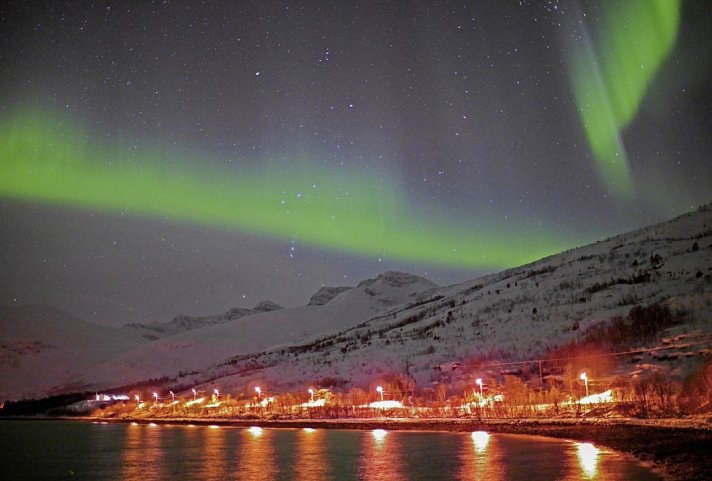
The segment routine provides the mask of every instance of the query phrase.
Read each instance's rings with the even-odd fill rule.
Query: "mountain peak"
[[[341,293],[348,290],[353,289],[352,287],[344,287],[346,286],[336,287],[324,286],[319,289],[314,295],[312,295],[308,303],[309,306],[317,306],[324,305],[328,303]]]
[[[284,308],[280,305],[268,300],[263,300],[254,306],[253,310],[259,312],[267,312],[276,311]]]
[[[432,287],[438,287],[433,283],[425,278],[408,273],[396,271],[386,271],[378,276],[374,279],[368,279],[363,281],[358,284],[359,288],[364,287],[368,287],[376,283],[380,283],[394,287],[401,287],[417,283],[429,284]]]

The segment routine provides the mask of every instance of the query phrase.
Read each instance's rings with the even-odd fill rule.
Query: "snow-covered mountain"
[[[230,357],[307,341],[326,332],[333,332],[345,329],[381,313],[386,309],[414,300],[417,294],[437,288],[435,284],[425,278],[403,273],[387,272],[375,278],[362,282],[357,287],[342,291],[323,304],[306,306],[258,313],[238,318],[225,323],[201,328],[157,340],[126,353],[106,363],[93,366],[75,380],[75,385],[81,384],[89,388],[104,384],[109,380],[115,385],[124,385],[150,378],[158,378],[203,370]]]
[[[408,274],[388,272],[353,287],[321,288],[306,306],[243,315],[242,311],[190,319],[187,326],[202,326],[148,342],[133,328],[116,330],[80,325],[76,319],[61,321],[61,334],[35,333],[36,329],[45,329],[46,321],[33,323],[2,322],[2,368],[0,394],[6,398],[39,397],[48,393],[115,387],[154,379],[154,386],[196,386],[202,384],[218,386],[227,392],[243,388],[248,382],[257,381],[267,389],[296,389],[329,378],[331,383],[362,386],[390,373],[408,372],[422,387],[443,376],[435,367],[460,365],[459,374],[484,359],[513,360],[530,359],[581,337],[618,316],[626,317],[633,306],[662,305],[685,323],[679,329],[712,332],[712,205],[672,220],[552,256],[533,263],[452,286],[440,288],[428,280]],[[25,386],[21,380],[43,371],[54,362],[47,372],[57,381],[52,390],[44,381]],[[93,345],[91,352],[72,352],[73,346]],[[72,360],[69,367],[61,369],[63,355]],[[62,354],[53,355],[54,346],[61,346]]]
[[[324,286],[311,297],[307,305],[313,306],[317,306],[326,304],[334,299],[338,295],[344,291],[352,289],[352,287],[343,286],[341,287],[336,287]]]
[[[25,306],[0,309],[0,399],[37,398],[53,393],[52,388],[59,385],[64,392],[73,390],[68,384],[70,378],[88,366],[105,362],[147,342],[136,334],[89,323],[52,308],[44,306]]]
[[[555,255],[530,264],[449,287],[425,290],[409,302],[390,308],[354,326],[310,339],[305,342],[264,350],[254,349],[250,355],[238,355],[197,375],[184,376],[174,381],[184,385],[208,381],[227,390],[240,388],[252,381],[277,389],[295,389],[327,379],[332,383],[342,381],[351,385],[364,386],[389,373],[408,372],[422,386],[443,377],[438,367],[460,365],[459,372],[465,373],[483,359],[512,360],[532,359],[566,343],[583,338],[593,327],[606,325],[617,316],[626,317],[634,306],[658,305],[667,307],[683,324],[678,330],[712,332],[712,206],[706,206],[697,211],[666,222]],[[705,355],[706,350],[688,351],[694,356]]]
[[[148,323],[132,323],[124,325],[121,329],[135,332],[149,340],[153,340],[174,335],[181,333],[214,325],[224,324],[237,319],[262,312],[269,312],[283,309],[283,307],[271,301],[261,301],[253,309],[235,307],[222,314],[205,316],[198,316],[178,315],[171,321],[162,323],[158,322]]]

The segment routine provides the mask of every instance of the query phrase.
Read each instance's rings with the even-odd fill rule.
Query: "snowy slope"
[[[572,250],[527,265],[441,289],[425,279],[405,274],[389,272],[351,288],[326,288],[317,293],[308,306],[249,315],[143,344],[133,338],[130,351],[117,339],[111,355],[67,353],[74,364],[90,363],[90,367],[55,386],[55,392],[118,386],[169,376],[166,385],[211,383],[227,391],[240,389],[255,379],[268,389],[297,389],[329,376],[361,387],[388,373],[408,371],[422,388],[443,375],[433,367],[461,363],[458,373],[468,375],[468,367],[483,359],[516,360],[529,359],[579,337],[589,328],[619,315],[625,316],[633,306],[661,303],[686,313],[686,329],[712,333],[712,206],[670,221]],[[3,372],[0,387],[3,392],[18,392],[24,372],[15,367],[11,372],[4,366],[18,363],[12,353],[23,345],[5,346],[8,332],[20,333],[20,326],[6,327],[3,321]],[[35,355],[39,366],[56,359],[56,369],[61,372],[62,356],[51,357],[50,341],[40,336]],[[22,393],[32,392],[33,397],[49,392],[46,383],[38,382]],[[71,339],[72,321],[58,337]],[[72,369],[44,377],[59,379]],[[29,326],[24,338],[35,339]],[[87,343],[95,336],[87,333]]]
[[[89,323],[52,308],[40,305],[0,309],[0,399],[5,400],[40,397],[49,393],[52,387],[64,383],[78,372],[93,364],[101,363],[144,344],[145,340],[133,334]]]
[[[91,368],[73,384],[82,384],[88,388],[110,382],[114,385],[123,385],[150,378],[157,378],[204,369],[229,357],[307,341],[315,336],[352,327],[359,322],[377,315],[386,309],[413,299],[416,294],[437,287],[431,281],[408,274],[387,272],[374,279],[362,282],[355,288],[342,291],[323,305],[312,305],[255,314],[239,318],[230,322],[183,333],[146,344],[111,361]]]
[[[633,306],[661,303],[685,314],[686,324],[683,329],[712,332],[712,208],[708,207],[663,223],[540,260],[531,264],[441,289],[425,291],[408,304],[394,307],[352,328],[321,336],[297,346],[261,351],[255,348],[253,356],[239,356],[196,376],[187,376],[177,381],[187,383],[208,379],[226,389],[238,389],[251,380],[279,389],[298,388],[324,377],[338,378],[363,386],[388,373],[408,371],[422,386],[441,378],[442,373],[432,368],[442,364],[457,362],[463,365],[457,372],[467,374],[467,366],[480,359],[523,360],[542,355],[549,349],[578,338],[590,327],[628,313]]]

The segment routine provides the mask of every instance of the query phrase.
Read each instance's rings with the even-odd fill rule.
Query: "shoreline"
[[[86,417],[43,418],[45,419],[109,423],[127,423],[177,425],[216,425],[248,428],[252,426],[267,428],[297,429],[304,428],[363,430],[381,429],[407,431],[436,431],[459,432],[485,431],[493,433],[541,436],[594,443],[634,457],[668,481],[703,481],[712,479],[712,464],[709,457],[712,452],[712,419],[665,419],[655,420],[594,418],[562,419],[493,419],[443,418],[435,419],[385,418],[293,419],[284,420],[207,418],[124,417],[120,418]]]

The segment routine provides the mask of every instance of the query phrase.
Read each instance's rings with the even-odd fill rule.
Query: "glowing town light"
[[[383,401],[383,387],[381,386],[377,386],[376,391],[379,392],[381,401]]]
[[[313,388],[309,388],[308,391],[310,395],[312,404],[314,401],[314,390]]]
[[[219,429],[220,426],[216,425],[210,425],[209,428],[212,429]]]
[[[172,398],[172,402],[175,402],[175,395],[173,391],[169,391],[170,394]]]
[[[252,435],[256,437],[260,436],[263,434],[263,430],[261,427],[257,426],[253,426],[249,428],[248,427],[248,432]]]
[[[471,434],[476,453],[481,453],[486,449],[490,439],[490,434],[484,431],[476,431]]]
[[[257,386],[254,388],[258,396],[258,399],[261,398],[261,388],[258,386]]]
[[[193,400],[195,401],[197,396],[197,392],[193,387],[192,391],[193,395]]]
[[[479,387],[480,393],[480,397],[482,400],[483,396],[483,383],[481,378],[477,378],[475,382]]]
[[[218,397],[219,399],[219,391],[218,389],[214,389],[214,393],[217,399]]]
[[[580,379],[584,381],[585,385],[586,398],[587,397],[589,396],[588,382],[588,378],[586,372],[582,372],[580,376]]]
[[[136,402],[139,403],[140,403],[140,399],[139,395],[135,395],[134,397]]]
[[[387,431],[383,429],[375,429],[372,431],[372,435],[376,441],[380,441],[379,442],[384,440],[387,434]]]
[[[306,428],[303,428],[303,431],[307,433],[311,433],[316,431],[316,429],[308,427],[304,427]]]
[[[153,394],[153,398],[154,397],[156,404],[158,401],[158,395],[155,391]]]

